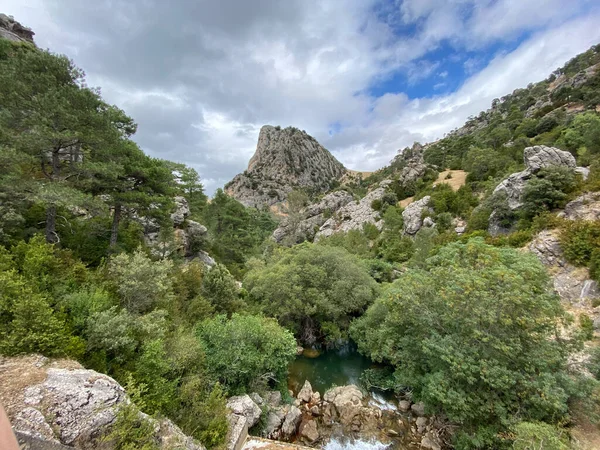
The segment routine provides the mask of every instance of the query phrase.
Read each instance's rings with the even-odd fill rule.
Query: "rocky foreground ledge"
[[[335,387],[325,392],[323,396],[318,392],[313,390],[311,385],[307,380],[294,399],[293,404],[283,404],[280,392],[270,392],[263,396],[253,394],[233,397],[229,399],[228,406],[231,412],[229,419],[231,425],[227,448],[234,450],[242,448],[249,429],[251,434],[257,434],[265,438],[315,447],[319,447],[332,438],[339,437],[367,440],[376,440],[384,443],[401,442],[404,448],[440,450],[444,447],[445,436],[442,430],[447,429],[447,424],[438,417],[425,417],[425,409],[422,403],[412,403],[407,400],[400,400],[397,408],[387,404],[380,404],[367,396],[355,385]]]
[[[130,400],[122,387],[112,377],[90,370],[86,370],[76,362],[68,360],[50,360],[44,357],[35,356],[0,358],[0,401],[4,406],[19,440],[26,443],[30,449],[60,449],[67,448],[92,449],[113,448],[104,438],[109,433],[121,407],[129,404]],[[140,420],[146,421],[153,426],[156,444],[162,449],[205,450],[203,446],[184,434],[170,419],[156,420],[140,412]]]

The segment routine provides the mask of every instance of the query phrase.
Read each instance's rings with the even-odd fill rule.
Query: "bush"
[[[533,450],[537,449],[550,450],[569,450],[568,440],[566,432],[555,426],[544,423],[519,422],[513,429],[513,439],[512,448],[515,450]]]
[[[594,339],[594,322],[587,314],[583,313],[579,317],[579,323],[584,339],[588,341]]]
[[[222,315],[201,322],[196,328],[196,332],[206,355],[206,374],[212,382],[219,382],[226,390],[230,394],[242,393],[248,391],[257,385],[266,384],[271,381],[277,383],[285,381],[287,373],[287,367],[296,354],[296,341],[291,333],[278,325],[276,321],[268,318],[253,316],[245,316],[234,314],[230,320]]]
[[[359,350],[378,362],[384,362],[394,365],[396,388],[411,388],[415,399],[424,401],[431,413],[444,413],[450,420],[461,424],[463,431],[472,438],[495,437],[516,415],[526,420],[555,421],[567,415],[566,358],[567,342],[553,339],[556,328],[568,320],[557,295],[553,292],[545,269],[534,256],[511,249],[487,246],[480,238],[463,243],[452,243],[440,249],[436,255],[426,260],[423,269],[409,269],[351,326],[351,335],[358,344]]]
[[[567,260],[572,263],[578,265],[587,265],[591,261],[593,252],[600,249],[600,223],[589,221],[568,221],[560,234],[560,241],[563,252]]]
[[[572,169],[564,167],[551,167],[540,170],[526,185],[522,197],[524,217],[531,218],[540,213],[545,211],[564,206],[568,194],[574,191],[576,184],[575,174]]]
[[[108,266],[108,272],[113,277],[112,281],[115,289],[119,296],[124,307],[132,313],[143,313],[149,311],[160,304],[168,305],[173,299],[172,279],[171,278],[172,262],[167,260],[152,262],[142,251],[138,250],[133,255],[120,254],[113,257]]]
[[[201,290],[202,297],[208,301],[218,313],[225,313],[230,315],[242,308],[243,304],[239,298],[239,290],[236,281],[225,266],[217,263],[211,270],[207,272],[203,279]],[[195,307],[199,305],[197,300]]]

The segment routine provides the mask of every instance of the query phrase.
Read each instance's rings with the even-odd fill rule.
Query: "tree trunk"
[[[110,241],[110,248],[114,248],[116,246],[118,237],[118,230],[122,211],[122,207],[120,203],[116,203],[114,207],[113,219],[112,223]]]
[[[45,235],[47,243],[54,243],[58,242],[58,236],[56,232],[56,216],[57,212],[56,207],[53,203],[47,207],[46,212],[46,220]]]

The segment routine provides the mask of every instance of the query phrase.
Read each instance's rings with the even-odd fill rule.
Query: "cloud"
[[[349,0],[343,4],[336,0],[309,1],[301,0],[222,0],[218,2],[143,0],[82,2],[78,0],[5,0],[4,10],[35,30],[37,44],[68,55],[87,71],[89,84],[101,87],[105,99],[120,106],[140,124],[135,140],[152,156],[176,160],[197,167],[210,193],[243,170],[255,148],[258,133],[262,124],[294,125],[315,136],[344,163],[354,169],[372,170],[388,163],[398,149],[414,142],[438,138],[479,110],[487,108],[491,99],[542,78],[565,61],[599,40],[592,0],[480,0]],[[464,62],[465,80],[456,92],[440,96],[435,87],[444,77],[443,61],[430,54],[447,46],[455,53],[447,57]],[[482,69],[487,46],[512,43],[525,33],[535,33],[510,53],[502,53]],[[405,93],[413,83],[431,77],[435,80],[425,98],[409,98]],[[392,83],[400,73],[408,81],[377,97],[368,94],[372,86],[383,81]]]

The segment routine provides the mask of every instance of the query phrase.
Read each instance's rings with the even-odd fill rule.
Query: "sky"
[[[2,0],[0,10],[34,30],[37,45],[68,56],[87,73],[88,86],[100,87],[105,100],[125,110],[140,125],[134,139],[149,155],[184,163],[197,169],[209,195],[245,169],[254,152],[260,128],[265,124],[298,127],[313,136],[351,170],[370,171],[383,167],[403,148],[417,141],[427,143],[462,125],[466,118],[490,107],[491,101],[531,82],[540,81],[571,58],[600,41],[600,3],[596,0],[148,0]]]

